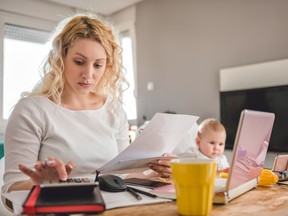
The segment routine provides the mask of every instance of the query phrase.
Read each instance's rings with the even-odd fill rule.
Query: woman
[[[60,23],[57,29],[48,58],[44,66],[44,75],[42,81],[31,92],[25,93],[15,107],[9,119],[5,134],[5,168],[3,192],[30,189],[34,184],[38,184],[45,180],[58,179],[65,180],[70,176],[78,176],[90,174],[113,158],[129,145],[128,124],[126,115],[122,107],[121,100],[123,86],[126,82],[122,74],[121,49],[117,35],[113,28],[109,23],[91,15],[77,15]],[[169,162],[162,160],[150,167],[164,177],[170,177],[171,170]]]

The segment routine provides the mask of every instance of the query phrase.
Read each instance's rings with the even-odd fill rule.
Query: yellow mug
[[[215,160],[205,159],[181,158],[171,160],[172,171],[173,179],[176,191],[176,200],[179,214],[184,215],[207,215],[211,212],[213,200],[214,192],[214,183],[216,174],[217,166]]]

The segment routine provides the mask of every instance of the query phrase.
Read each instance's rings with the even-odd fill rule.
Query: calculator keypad
[[[92,186],[98,185],[98,182],[95,182],[88,178],[69,178],[65,181],[60,180],[52,181],[44,181],[41,185],[41,187],[48,187],[71,186],[90,185],[94,185]]]

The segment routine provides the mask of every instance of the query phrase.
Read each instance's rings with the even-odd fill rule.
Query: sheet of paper
[[[122,192],[108,192],[102,191],[102,195],[106,205],[106,208],[107,210],[115,208],[131,206],[140,205],[150,204],[155,203],[168,202],[172,201],[171,199],[159,198],[154,198],[140,194],[139,194],[142,198],[142,200],[137,200],[133,195],[126,191]],[[139,189],[148,191],[147,189],[140,187],[139,188]]]
[[[176,157],[165,157],[162,156],[158,157],[144,158],[128,160],[119,161],[119,162],[113,165],[113,168],[108,170],[109,171],[114,171],[117,173],[118,170],[122,171],[123,169],[124,173],[128,173],[133,171],[131,170],[136,170],[135,172],[139,171],[143,171],[138,168],[143,168],[147,169],[149,163],[154,162],[155,162],[158,160],[169,160]],[[103,174],[105,172],[104,170]]]
[[[172,152],[177,145],[195,123],[199,117],[190,115],[176,114],[156,113],[149,123],[144,129],[142,133],[123,151],[117,156],[98,170],[102,173],[110,172],[121,169],[127,169],[141,167],[148,163],[156,157],[161,157],[165,153]],[[135,162],[136,162],[132,160],[137,160],[137,166]],[[142,159],[147,159],[140,162],[140,161]]]
[[[9,193],[3,193],[2,196],[7,199],[11,201],[13,204],[14,215],[17,216],[23,215],[22,214],[22,205],[29,193],[29,191],[28,190],[25,190],[21,191],[13,191]]]

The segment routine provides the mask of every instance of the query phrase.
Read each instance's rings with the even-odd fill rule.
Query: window
[[[127,114],[128,120],[131,121],[136,121],[137,117],[136,106],[136,101],[134,91],[135,93],[135,82],[134,73],[133,54],[132,38],[129,34],[129,31],[126,31],[122,33],[122,38],[123,56],[122,54],[123,60],[123,64],[126,71],[125,76],[129,83],[129,87],[124,93],[123,98],[124,104],[124,108]]]
[[[128,120],[130,127],[133,127],[137,125],[137,74],[136,67],[137,69],[136,63],[137,65],[136,56],[136,31],[135,27],[136,21],[136,9],[135,5],[130,7],[129,7],[116,13],[111,17],[115,23],[122,35],[122,42],[121,40],[123,51],[123,64],[126,70],[126,74],[125,76],[128,81],[130,86],[128,90],[124,91],[123,98],[124,106],[123,106],[127,114]]]
[[[20,98],[22,92],[30,90],[40,78],[40,72],[39,70],[44,58],[48,53],[48,44],[45,44],[51,32],[57,22],[41,19],[36,19],[29,16],[15,14],[2,12],[0,10],[0,141],[3,137],[3,136],[8,118],[14,106]]]
[[[21,93],[32,89],[35,84],[39,81],[40,77],[39,68],[42,62],[47,55],[50,47],[47,41],[50,33],[48,32],[27,27],[4,23],[4,41],[3,45],[4,49],[3,80],[3,108],[2,119],[7,120],[14,106],[20,98]]]

